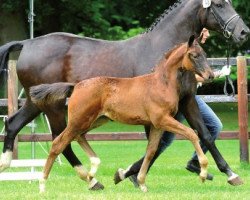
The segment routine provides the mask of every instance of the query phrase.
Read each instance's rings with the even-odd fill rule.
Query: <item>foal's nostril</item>
[[[214,73],[210,73],[209,78],[209,80],[213,80],[214,78]]]

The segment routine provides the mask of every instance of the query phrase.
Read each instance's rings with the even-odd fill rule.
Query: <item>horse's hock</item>
[[[249,162],[248,137],[249,139],[248,126],[248,103],[250,100],[250,96],[247,92],[247,65],[250,65],[250,59],[243,56],[240,56],[236,58],[229,58],[229,64],[232,65],[237,66],[237,87],[238,93],[236,96],[214,95],[207,95],[201,96],[206,103],[215,102],[221,103],[226,102],[238,102],[238,115],[239,131],[234,132],[230,131],[222,132],[220,135],[220,139],[239,139],[240,143],[240,160],[245,162]],[[9,61],[8,80],[8,99],[0,99],[0,106],[4,107],[8,106],[8,115],[10,115],[17,111],[18,107],[24,104],[24,99],[18,99],[18,81],[16,73],[16,61],[11,60]],[[142,140],[146,139],[145,134],[143,133],[97,133],[87,135],[88,140],[103,140],[107,141],[114,140]],[[40,141],[44,142],[52,140],[51,134],[46,133],[37,135],[35,134],[30,134],[18,135],[15,144],[14,153],[14,157],[18,159],[18,142],[31,142]],[[215,66],[222,66],[227,64],[227,58],[208,58],[210,65]],[[4,141],[4,135],[0,135],[0,141]],[[178,136],[177,135],[177,139],[185,139]]]

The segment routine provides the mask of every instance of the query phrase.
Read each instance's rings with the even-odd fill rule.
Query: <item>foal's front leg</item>
[[[220,171],[228,175],[228,183],[232,185],[239,185],[243,184],[243,182],[239,176],[239,175],[234,172],[233,171],[223,157],[217,148],[214,141],[211,136],[206,126],[205,125],[201,115],[196,101],[194,97],[194,96],[190,98],[183,98],[179,104],[179,110],[183,113],[189,124],[193,129],[197,130],[199,137],[203,143],[204,144],[206,145],[209,151],[213,157]]]
[[[185,137],[191,141],[196,151],[201,168],[200,177],[203,183],[206,179],[207,175],[207,170],[208,160],[201,148],[199,143],[199,139],[194,130],[184,125],[173,118],[174,117],[168,116],[164,116],[162,119],[157,122],[157,126],[161,127],[165,130],[169,132],[181,135]]]
[[[138,174],[137,178],[139,185],[140,189],[144,192],[147,192],[147,188],[145,184],[146,175],[149,167],[149,165],[158,147],[159,142],[162,135],[163,131],[160,130],[155,128],[154,126],[151,126],[148,142],[148,144],[145,157],[144,158],[142,165]]]

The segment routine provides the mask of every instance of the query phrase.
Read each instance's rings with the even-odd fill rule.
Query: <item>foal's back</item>
[[[151,113],[158,114],[165,114],[176,113],[178,101],[177,93],[174,99],[173,97],[177,91],[160,81],[157,73],[152,73],[150,74],[132,78],[99,77],[81,81],[80,83],[76,84],[74,91],[69,101],[69,117],[72,118],[82,119],[90,117],[90,113],[92,113],[91,120],[94,120],[103,115],[115,121],[130,124],[138,124],[143,125],[150,124],[152,120],[151,117]]]
[[[141,76],[134,78],[123,78],[103,77],[99,77],[86,80],[82,81],[75,86],[74,91],[71,96],[69,100],[69,117],[85,118],[86,113],[95,113],[93,118],[97,118],[100,116],[104,115],[108,117],[113,120],[131,124],[148,124],[149,120],[147,116],[147,111],[146,107],[151,89],[149,88],[156,84],[154,84],[153,74],[149,75]]]

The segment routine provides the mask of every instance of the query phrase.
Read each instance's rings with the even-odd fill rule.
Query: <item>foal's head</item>
[[[207,61],[206,54],[197,41],[194,36],[191,36],[187,44],[187,49],[182,62],[182,68],[185,70],[192,71],[200,76],[206,80],[213,79],[214,77],[214,75]]]

